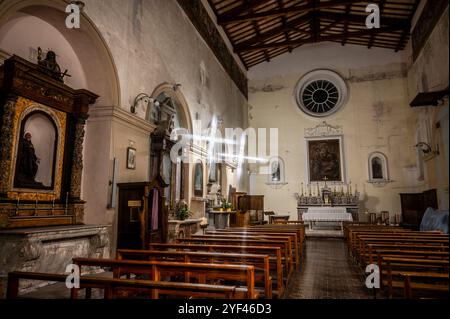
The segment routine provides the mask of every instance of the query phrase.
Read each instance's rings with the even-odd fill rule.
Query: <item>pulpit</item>
[[[236,206],[232,206],[236,209],[236,214],[232,215],[231,226],[238,227],[246,227],[251,225],[264,224],[264,196],[260,195],[247,195],[244,193],[238,193],[238,195],[234,194],[233,201]]]

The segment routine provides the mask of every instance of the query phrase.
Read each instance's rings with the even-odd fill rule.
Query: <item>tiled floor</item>
[[[301,271],[292,276],[286,295],[286,299],[372,299],[373,295],[364,287],[364,280],[363,275],[352,263],[348,256],[347,247],[343,239],[335,238],[313,238],[309,237],[306,242],[306,251]]]

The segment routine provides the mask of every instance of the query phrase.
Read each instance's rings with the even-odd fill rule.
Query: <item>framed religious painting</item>
[[[136,168],[136,154],[137,150],[135,148],[129,147],[127,149],[127,162],[126,160],[127,165],[127,169],[135,170]]]
[[[336,182],[345,182],[344,161],[342,138],[340,137],[327,137],[325,138],[310,138],[306,140],[307,148],[307,159],[309,182],[321,182],[325,181]]]

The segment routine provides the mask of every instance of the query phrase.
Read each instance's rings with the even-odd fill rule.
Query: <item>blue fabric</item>
[[[449,234],[449,210],[435,210],[432,208],[427,208],[422,220],[420,227],[420,231],[434,231],[439,230],[446,234]]]

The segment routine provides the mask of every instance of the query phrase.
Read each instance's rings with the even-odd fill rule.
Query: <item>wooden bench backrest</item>
[[[270,277],[269,259],[269,255],[247,254],[226,253],[208,252],[169,251],[149,250],[126,250],[120,249],[116,251],[118,260],[132,260],[137,257],[144,257],[150,261],[171,261],[189,263],[207,263],[230,264],[235,264],[250,265],[255,267],[255,269],[261,269],[263,272],[263,286],[265,290],[265,298],[272,299],[272,285]]]
[[[283,265],[282,252],[281,247],[261,246],[252,246],[230,245],[214,245],[192,244],[168,244],[150,243],[149,248],[153,250],[168,250],[195,251],[218,252],[247,253],[263,254],[270,256],[270,263],[274,262],[277,276],[277,290],[280,295],[284,293]]]
[[[254,282],[254,276],[255,270],[254,266],[240,265],[222,265],[218,264],[188,263],[153,261],[124,260],[110,259],[73,258],[73,263],[81,268],[84,266],[113,268],[113,273],[119,276],[130,273],[150,275],[152,280],[159,281],[163,278],[164,274],[180,273],[184,273],[185,277],[192,276],[199,276],[208,279],[226,279],[241,281],[245,282],[248,293],[248,298],[252,300],[255,295]]]
[[[239,299],[248,294],[246,288],[238,288],[235,286],[209,285],[201,284],[181,283],[141,280],[129,280],[99,277],[85,276],[80,276],[80,288],[71,288],[71,299],[78,299],[78,290],[96,288],[104,289],[104,299],[113,299],[116,291],[124,289],[144,291],[154,298],[158,297],[160,292],[176,296],[191,296],[212,298],[217,297],[227,299]],[[11,272],[8,276],[8,280],[7,299],[16,299],[19,295],[19,279],[54,282],[65,282],[68,275],[58,274],[22,272]]]

